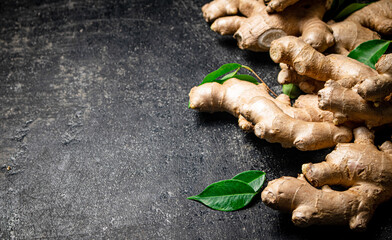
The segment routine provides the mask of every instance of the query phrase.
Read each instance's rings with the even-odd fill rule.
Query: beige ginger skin
[[[385,35],[392,35],[392,0],[383,0],[372,3],[365,7],[357,11],[352,14],[342,22],[330,22],[329,25],[333,31],[333,35],[336,43],[326,51],[328,53],[346,55],[360,44],[366,41],[376,39],[380,39],[379,33]],[[315,93],[323,87],[323,83],[314,80],[321,80],[317,76],[313,78],[297,72],[293,67],[283,63],[280,64],[282,70],[278,76],[278,82],[281,84],[290,83],[294,83],[298,85],[300,89],[307,93]]]
[[[392,105],[391,101],[383,101],[392,93],[392,54],[384,55],[378,62],[375,69],[355,60],[339,54],[331,54],[326,56],[317,51],[300,39],[292,36],[287,36],[273,41],[270,51],[270,56],[274,61],[286,64],[292,67],[298,74],[323,82],[328,81],[322,86],[318,92],[319,100],[319,106],[321,109],[333,112],[335,124],[341,124],[348,121],[353,122],[364,123],[370,128],[381,126],[392,122]],[[307,79],[306,84],[313,86],[311,80]]]
[[[392,197],[392,143],[387,141],[378,148],[373,143],[374,135],[365,127],[354,129],[355,143],[339,143],[334,150],[326,158],[326,162],[303,164],[302,173],[298,178],[288,177],[282,177],[269,182],[267,187],[262,191],[262,199],[265,204],[273,208],[292,213],[292,220],[295,225],[303,227],[311,225],[349,225],[352,230],[364,230],[378,205]],[[338,185],[348,188],[344,191],[333,191],[330,186]]]
[[[331,113],[318,109],[315,105],[318,99],[310,98],[301,100],[300,107],[291,107],[290,102],[287,96],[282,95],[275,99],[268,94],[266,86],[263,84],[256,85],[245,81],[238,80],[233,78],[224,82],[223,84],[215,83],[207,83],[193,88],[189,94],[190,100],[190,108],[205,112],[215,112],[226,111],[238,118],[240,127],[245,130],[253,130],[256,136],[273,143],[278,142],[285,148],[292,147],[305,151],[314,150],[331,147],[340,142],[349,142],[352,137],[350,129],[341,126],[339,127],[331,123]]]
[[[270,13],[277,12],[281,12],[286,8],[298,2],[300,0],[273,0],[269,1],[266,7],[267,12]],[[266,0],[265,2],[267,2]]]
[[[271,1],[267,7],[263,1],[251,0],[215,0],[204,5],[202,9],[204,17],[208,22],[214,21],[211,27],[212,30],[223,35],[233,35],[237,39],[238,45],[241,49],[246,49],[254,51],[268,51],[272,41],[286,35],[302,36],[305,42],[310,44],[319,51],[323,51],[335,44],[331,28],[321,20],[324,14],[331,4],[331,1],[321,0],[302,0],[286,8],[281,12],[271,14],[272,10],[271,6],[280,6],[274,4],[281,1]],[[237,16],[238,12],[245,16]]]
[[[321,109],[333,112],[335,124],[341,124],[348,121],[364,123],[368,128],[372,128],[384,125],[392,122],[392,102],[389,101],[381,102],[375,105],[374,103],[365,100],[356,92],[349,88],[345,88],[338,82],[330,80],[326,82],[325,87],[318,92],[319,100],[319,106]]]
[[[273,61],[279,63],[284,63],[292,67],[299,75],[303,75],[319,81],[326,81],[330,79],[338,80],[350,77],[351,78],[366,78],[379,75],[377,71],[354,59],[349,58],[343,55],[337,54],[331,54],[326,56],[316,50],[299,38],[291,36],[287,36],[276,40],[272,43],[270,51],[270,56]]]
[[[355,12],[345,19],[344,21],[335,23],[333,22],[329,25],[332,29],[335,40],[335,44],[328,52],[346,55],[361,43],[366,41],[380,38],[379,34],[386,35],[392,35],[392,0],[382,0],[374,2]]]
[[[287,36],[276,40],[271,44],[270,55],[272,60],[278,63],[287,64],[295,73],[293,79],[295,79],[295,83],[300,83],[302,79],[309,86],[313,86],[317,91],[325,86],[322,85],[315,87],[312,83],[312,79],[323,82],[330,80],[339,81],[343,79],[345,83],[350,82],[349,87],[355,91],[363,98],[368,101],[382,101],[391,93],[392,87],[392,54],[386,55],[380,59],[376,65],[376,70],[358,61],[343,55],[337,54],[331,54],[326,56],[314,49],[299,38]],[[287,71],[284,73],[278,75],[291,73]],[[297,78],[296,73],[301,76]],[[313,82],[319,84],[319,82]]]

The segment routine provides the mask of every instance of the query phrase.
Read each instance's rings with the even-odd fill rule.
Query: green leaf
[[[203,83],[213,82],[218,78],[223,75],[235,70],[239,68],[241,68],[242,65],[235,63],[230,63],[222,65],[219,69],[210,73],[205,77],[200,85],[205,84]]]
[[[263,171],[253,170],[249,170],[251,171],[246,171],[238,174],[234,177],[232,178],[235,179],[240,180],[246,183],[253,188],[255,192],[258,192],[261,188],[264,182],[265,178],[265,174]]]
[[[239,69],[235,69],[237,70],[233,72],[226,75],[219,80],[217,80],[221,83],[223,83],[223,82],[236,76],[237,73],[240,68],[237,68]]]
[[[255,84],[258,85],[259,83],[254,77],[246,74],[241,74],[239,75],[235,75],[234,78],[238,78],[236,79],[247,81]]]
[[[370,3],[352,3],[346,7],[334,17],[334,20],[337,21],[342,20],[347,17],[354,12],[368,5]]]
[[[390,41],[386,40],[376,39],[375,40],[371,40],[363,43],[353,50],[348,54],[348,57],[355,59],[369,66],[374,69],[375,69],[375,65],[380,57],[383,55],[388,48]]]
[[[228,179],[230,180],[225,180],[214,183],[208,186],[203,192],[196,196],[188,197],[188,199],[198,201],[213,209],[223,211],[234,211],[242,208],[249,204],[254,196],[257,194],[253,189],[253,188],[246,183],[240,180],[232,179]]]
[[[236,72],[235,72],[228,74],[221,79],[219,80],[214,81],[222,84],[227,80],[232,78],[236,78],[240,80],[247,81],[257,85],[259,84],[257,80],[253,77],[249,75],[245,74],[236,74]]]
[[[291,83],[289,84],[285,84],[282,86],[282,90],[284,94],[288,95],[291,99],[295,99],[298,98],[299,94],[300,96],[302,92],[297,85]]]

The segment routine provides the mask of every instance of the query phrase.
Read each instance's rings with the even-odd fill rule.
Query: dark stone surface
[[[366,233],[352,233],[345,227],[313,227],[305,229],[294,227],[289,216],[268,208],[258,199],[244,210],[229,213],[215,211],[185,198],[199,193],[212,182],[232,177],[241,171],[256,169],[265,171],[269,180],[285,175],[296,176],[302,163],[322,161],[329,150],[305,153],[268,143],[240,130],[234,118],[227,114],[203,114],[187,109],[188,91],[200,82],[205,74],[228,62],[237,62],[253,67],[277,92],[280,88],[274,83],[279,67],[270,60],[268,54],[254,53],[238,50],[232,38],[217,36],[202,19],[200,8],[206,1],[141,0],[121,1],[30,1],[2,1],[0,5],[0,190],[0,239],[295,239],[344,238],[391,239],[392,223],[390,202],[380,206]]]

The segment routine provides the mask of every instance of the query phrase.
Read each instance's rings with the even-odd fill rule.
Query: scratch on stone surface
[[[152,210],[153,210],[157,213],[161,214],[163,217],[165,222],[169,224],[171,224],[171,220],[172,216],[170,213],[166,213],[161,210],[160,208],[153,206],[152,205]]]
[[[19,142],[22,142],[29,132],[30,130],[29,126],[32,122],[33,124],[33,120],[27,120],[24,125],[20,128],[16,129],[16,132],[14,136],[13,135],[13,140],[15,140]]]
[[[72,118],[67,124],[68,127],[64,134],[62,134],[62,141],[63,145],[68,145],[74,142],[78,142],[81,140],[80,136],[77,136],[81,133],[83,125],[84,116],[84,112],[80,111],[77,111],[73,116]]]
[[[23,140],[27,135],[30,130],[29,128],[21,128],[16,130],[16,134],[13,137],[13,139],[19,142],[23,141]]]

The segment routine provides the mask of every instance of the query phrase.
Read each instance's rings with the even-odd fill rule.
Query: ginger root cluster
[[[280,84],[295,83],[307,94],[299,97],[292,106],[286,94],[273,98],[263,83],[258,85],[233,78],[223,83],[207,83],[193,88],[190,92],[190,108],[205,112],[228,112],[238,118],[238,124],[244,131],[252,131],[258,137],[272,143],[277,142],[285,148],[294,147],[302,151],[316,150],[336,146],[323,163],[302,165],[302,173],[297,178],[284,177],[271,181],[262,193],[262,202],[275,209],[291,212],[294,225],[305,226],[316,224],[348,224],[351,229],[364,230],[378,205],[392,198],[392,143],[388,140],[378,148],[374,144],[374,135],[377,129],[390,127],[392,122],[392,54],[386,54],[379,59],[375,69],[346,56],[349,52],[363,42],[392,35],[392,0],[382,0],[371,4],[357,11],[341,22],[323,22],[322,18],[331,5],[331,1],[321,0],[272,0],[267,3],[255,0],[214,0],[202,8],[205,20],[214,22],[210,27],[218,33],[234,35],[240,48],[256,51],[268,51],[273,61],[280,64],[281,70],[277,79]],[[333,185],[343,186],[346,190],[337,192],[329,187]]]

